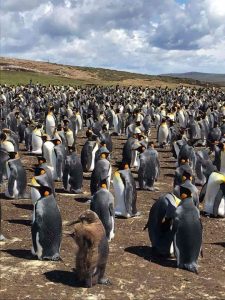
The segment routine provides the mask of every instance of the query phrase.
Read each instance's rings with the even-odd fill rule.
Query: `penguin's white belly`
[[[82,130],[82,120],[80,115],[77,116],[78,130]]]
[[[114,237],[115,235],[114,231],[115,223],[114,225],[114,220],[113,216],[111,216],[112,228],[110,232],[109,239],[110,242]]]
[[[41,132],[35,133],[33,131],[32,136],[32,153],[39,154],[43,153],[42,152],[42,146],[43,142],[41,137],[39,136],[41,136]]]
[[[98,149],[98,147],[97,142],[96,144],[92,151],[92,158],[91,165],[89,171],[93,171],[93,170],[95,166],[95,155]]]
[[[224,196],[221,200],[218,210],[218,216],[225,217],[225,198]]]
[[[109,173],[108,171],[107,185],[107,189],[110,190],[110,186],[111,178],[112,168],[110,164]]]
[[[136,150],[132,150],[131,166],[131,167],[135,167],[139,168],[140,162],[139,163],[138,151]]]
[[[71,186],[69,182],[70,178],[70,175],[68,174],[67,182],[67,186],[66,190],[69,191],[70,191],[71,187]]]
[[[128,216],[125,205],[125,187],[121,179],[118,179],[120,180],[114,178],[113,181],[114,190],[115,194],[115,215],[120,216],[128,217]]]
[[[2,142],[1,148],[7,151],[8,152],[14,152],[15,150],[14,146],[11,142],[7,141],[6,140],[3,144]]]
[[[31,199],[33,204],[34,204],[38,201],[37,200],[41,198],[41,194],[39,192],[36,188],[31,187]]]
[[[66,132],[66,137],[68,146],[70,146],[70,148],[73,144],[74,142],[74,138],[72,130],[71,132],[67,133]]]
[[[43,249],[39,241],[39,232],[37,232],[36,235],[36,240],[37,250],[36,255],[37,255],[39,259],[41,259],[43,251]]]
[[[118,132],[118,117],[115,115],[113,115],[113,124],[115,132],[119,133]]]
[[[159,144],[166,143],[167,143],[168,135],[169,134],[168,127],[166,126],[160,126],[158,134],[158,140]]]
[[[210,176],[208,181],[207,186],[206,193],[204,199],[204,211],[209,214],[213,214],[213,210],[214,206],[215,198],[219,190],[220,186],[216,180],[216,177],[218,173],[213,172]]]
[[[52,136],[55,130],[55,120],[53,116],[49,115],[48,115],[46,119],[46,132],[49,136],[53,137]]]

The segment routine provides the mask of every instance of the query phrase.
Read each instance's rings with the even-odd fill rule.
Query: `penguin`
[[[195,180],[195,184],[203,186],[208,180],[208,178],[211,174],[212,172],[217,170],[216,166],[214,165],[213,164],[209,156],[208,151],[204,150],[202,150],[196,152],[196,158],[195,175],[196,173]]]
[[[218,171],[225,174],[225,142],[220,142],[215,148],[215,158],[213,163],[217,168]]]
[[[91,195],[94,195],[97,191],[99,189],[100,181],[105,179],[107,182],[107,189],[109,190],[110,187],[111,175],[112,170],[111,165],[107,158],[108,158],[109,152],[106,147],[102,147],[101,149],[100,158],[96,163],[94,170],[92,171],[90,185]]]
[[[137,197],[136,186],[135,181],[127,163],[124,164],[124,169],[116,171],[113,178],[113,185],[115,197],[115,216],[123,217],[128,218],[135,216],[139,216],[140,214],[141,213],[137,211],[136,205]]]
[[[225,217],[225,175],[216,171],[211,173],[209,177],[208,182],[202,188],[200,195],[200,201],[204,201],[204,204],[203,211],[208,215],[216,217]]]
[[[197,208],[199,207],[199,192],[197,188],[192,182],[192,172],[193,171],[189,170],[184,171],[182,174],[182,184],[186,183],[185,184],[187,188],[191,191],[193,200],[194,203]],[[179,199],[180,197],[180,185],[176,185],[174,188],[173,192]]]
[[[52,138],[53,138],[56,127],[56,119],[53,113],[54,111],[54,107],[50,107],[48,113],[46,117],[45,124],[45,128],[46,134],[50,136]]]
[[[65,147],[62,143],[60,139],[54,138],[52,141],[54,145],[54,151],[56,158],[55,164],[55,168],[56,178],[54,178],[58,181],[61,181],[62,179],[64,169],[65,165],[66,153]]]
[[[68,192],[78,194],[82,193],[83,177],[83,169],[80,158],[75,151],[75,146],[71,146],[73,147],[69,147],[69,155],[66,157],[65,166],[63,173],[63,183],[64,189]]]
[[[49,169],[44,167],[38,166],[37,165],[34,169],[34,176],[36,180],[41,186],[45,186],[50,188],[54,196],[56,196],[55,191],[55,185],[52,176],[51,172],[47,172],[49,171]]]
[[[7,137],[6,133],[2,132],[0,135],[0,148],[3,149],[8,152],[12,152],[16,151],[15,148],[15,147],[12,141],[8,140]]]
[[[108,191],[107,187],[107,183],[105,179],[101,180],[101,184],[100,188],[94,195],[91,201],[90,208],[93,211],[97,214],[103,225],[105,229],[106,235],[109,242],[110,240],[114,238],[115,232],[115,224],[114,203],[114,198],[110,191]]]
[[[140,189],[148,190],[153,191],[154,189],[154,184],[157,179],[158,179],[160,172],[160,165],[158,156],[158,152],[154,149],[154,143],[150,141],[149,145],[150,147],[140,154],[140,166],[138,170],[138,180]]]
[[[78,247],[78,251],[76,255],[76,274],[79,280],[85,287],[90,288],[97,284],[102,284],[109,285],[110,283],[109,279],[104,277],[107,262],[109,251],[109,246],[104,227],[101,221],[96,213],[90,210],[87,210],[79,216],[77,220],[71,223],[71,225],[75,225],[74,230],[71,234],[71,236],[74,240],[77,247]]]
[[[157,135],[157,139],[159,146],[159,147],[163,148],[168,143],[169,131],[168,126],[165,119],[162,119],[162,121],[158,129]]]
[[[2,184],[4,179],[8,178],[7,177],[7,172],[6,165],[7,167],[7,162],[9,159],[10,158],[8,153],[4,148],[3,150],[0,146],[0,184]]]
[[[180,151],[178,157],[178,164],[180,167],[181,161],[182,159],[188,160],[188,162],[193,171],[194,170],[195,170],[196,161],[196,157],[195,153],[194,148],[186,143],[180,149]]]
[[[94,170],[95,164],[95,154],[99,147],[97,141],[87,140],[84,145],[81,151],[81,160],[84,172],[90,172]]]
[[[172,229],[174,236],[174,245],[175,255],[177,260],[177,264],[178,268],[185,269],[194,273],[198,273],[198,268],[197,261],[201,250],[202,240],[202,227],[199,210],[197,208],[194,204],[191,193],[191,192],[185,182],[180,188],[181,201],[177,208],[176,208]]]
[[[126,142],[123,147],[122,158],[122,162],[125,163],[125,162],[129,164],[129,166],[131,165],[132,157],[132,147],[134,143],[138,141],[137,136],[137,134],[133,134],[133,136],[129,137],[127,141]]]
[[[181,200],[172,193],[168,193],[159,197],[159,198],[152,206],[149,213],[149,217],[147,223],[143,230],[148,229],[149,236],[152,246],[154,252],[158,255],[168,257],[174,254],[173,244],[173,240],[172,223],[176,208],[179,204]]]
[[[55,199],[50,188],[46,186],[41,186],[34,177],[31,183],[31,187],[36,191],[36,195],[41,196],[37,199],[32,199],[34,203],[33,220],[31,228],[32,238],[32,242],[33,246],[31,251],[33,255],[37,256],[39,260],[60,260],[60,248],[62,236],[62,221],[61,217],[60,212]]]
[[[48,166],[52,173],[52,174],[54,181],[57,177],[56,164],[57,157],[56,159],[56,154],[54,150],[54,148],[55,146],[53,141],[48,139],[50,138],[46,135],[42,135],[43,144],[42,149],[42,154],[45,159]]]
[[[34,154],[38,154],[38,155],[42,154],[42,150],[43,142],[42,137],[41,137],[43,132],[42,129],[42,125],[40,124],[38,124],[34,130],[32,132],[31,141],[32,149],[32,153]]]
[[[5,195],[8,198],[27,198],[26,190],[27,184],[27,179],[26,172],[24,168],[17,152],[9,152],[9,159],[6,164],[8,180],[8,186]]]

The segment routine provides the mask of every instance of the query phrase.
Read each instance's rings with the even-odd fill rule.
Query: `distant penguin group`
[[[162,152],[168,152],[173,156],[175,169],[171,189],[160,195],[150,208],[146,226],[154,255],[168,259],[175,256],[178,268],[198,273],[198,261],[203,242],[203,231],[200,211],[208,217],[225,218],[225,92],[219,89],[178,87],[174,89],[133,87],[88,87],[84,88],[72,87],[31,85],[13,87],[1,86],[1,95],[4,100],[0,107],[1,122],[0,127],[0,183],[4,188],[3,195],[6,199],[31,199],[33,210],[31,231],[32,253],[39,260],[59,260],[63,236],[63,222],[57,199],[59,193],[71,199],[87,194],[89,208],[69,222],[74,228],[69,234],[73,239],[77,247],[76,262],[76,277],[82,286],[91,287],[97,284],[111,284],[105,274],[109,253],[109,242],[113,243],[117,233],[117,218],[127,219],[134,218],[144,222],[146,210],[142,214],[139,210],[140,189],[146,196],[146,203],[163,189],[160,158]],[[24,166],[24,156],[34,156],[37,160],[34,165]],[[0,240],[5,240],[4,229],[0,227]],[[32,172],[31,182],[27,185],[28,172]],[[89,188],[84,182],[84,178],[90,179]],[[156,138],[151,135],[156,131]],[[71,201],[75,207],[76,203]]]

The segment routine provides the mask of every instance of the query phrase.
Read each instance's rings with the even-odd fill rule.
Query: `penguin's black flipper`
[[[10,196],[13,196],[13,190],[15,181],[17,178],[17,170],[14,166],[10,166],[10,176],[8,180],[8,191]]]
[[[202,203],[204,199],[206,193],[207,185],[207,181],[203,186],[200,193],[199,198],[199,202]]]

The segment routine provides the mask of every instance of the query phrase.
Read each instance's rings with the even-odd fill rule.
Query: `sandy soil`
[[[199,275],[177,269],[175,260],[160,259],[153,256],[147,231],[142,231],[147,221],[150,207],[158,198],[161,193],[171,191],[175,166],[174,161],[169,150],[160,150],[161,173],[160,178],[156,186],[161,190],[157,192],[138,191],[138,209],[143,213],[140,217],[128,219],[116,219],[116,233],[115,238],[110,244],[110,255],[106,271],[108,278],[113,282],[111,286],[98,285],[90,289],[79,287],[75,281],[73,270],[75,264],[74,245],[72,239],[66,235],[68,228],[66,224],[76,218],[83,211],[90,206],[84,202],[88,199],[88,193],[79,198],[58,193],[57,200],[61,211],[63,222],[63,238],[61,250],[62,261],[56,262],[39,261],[32,258],[30,251],[31,245],[31,234],[30,230],[32,210],[31,200],[10,200],[2,199],[3,220],[2,224],[3,232],[8,239],[0,243],[1,249],[0,253],[1,259],[1,283],[0,287],[1,299],[87,299],[91,300],[98,299],[204,299],[225,299],[225,241],[224,237],[225,219],[213,219],[202,216],[204,230],[203,249],[204,257],[199,259]],[[121,159],[121,150],[125,141],[124,137],[114,137],[114,147],[112,163],[115,171],[116,161]],[[27,167],[36,162],[36,158],[21,150],[22,163]],[[90,174],[85,174],[84,191],[89,192]],[[84,142],[82,135],[78,138],[79,149]],[[61,186],[59,182],[57,191],[61,192]],[[28,170],[28,176],[30,179],[32,175]],[[134,171],[134,177],[138,176]]]

